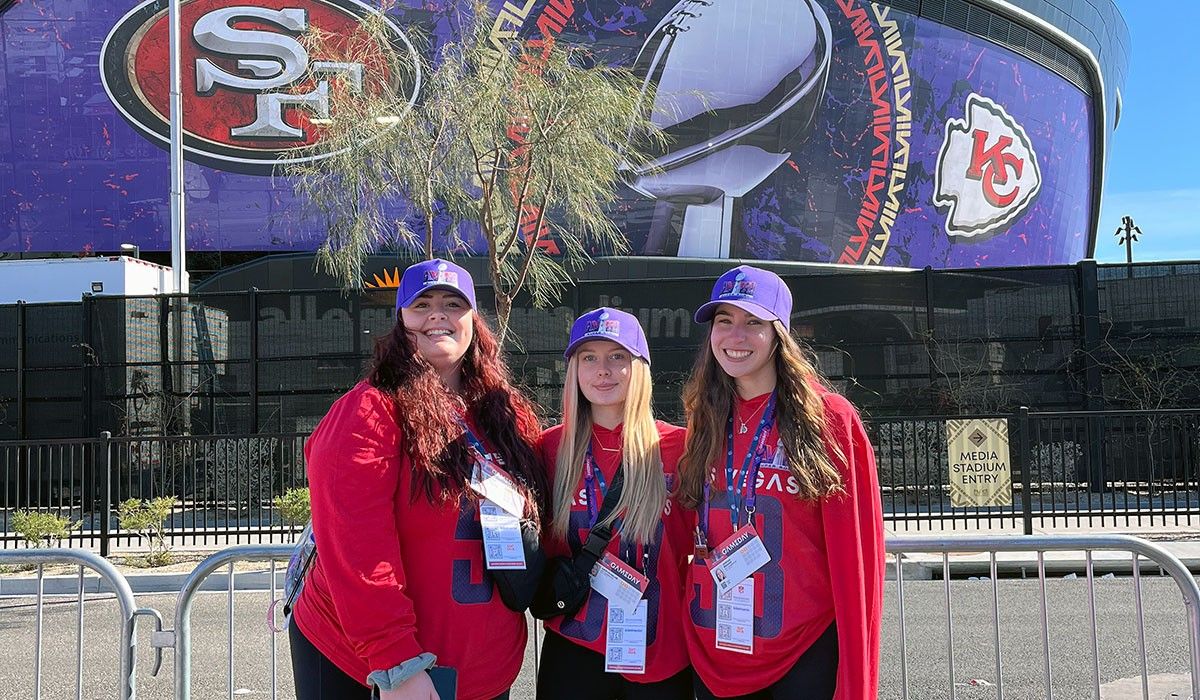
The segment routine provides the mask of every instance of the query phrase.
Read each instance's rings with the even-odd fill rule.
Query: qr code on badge
[[[623,643],[623,628],[610,628],[609,635],[609,642]]]
[[[718,619],[725,621],[732,621],[732,608],[729,606],[718,606]]]
[[[718,624],[718,637],[724,638],[728,638],[732,636],[732,629],[731,625],[725,624]]]
[[[612,607],[609,612],[610,618],[610,623],[619,624],[623,624],[625,620],[625,611],[620,608]]]
[[[499,545],[488,545],[487,550],[487,554],[489,559],[499,559],[502,554],[502,547]]]
[[[619,647],[609,648],[609,656],[611,661],[618,662],[623,661],[623,648]]]

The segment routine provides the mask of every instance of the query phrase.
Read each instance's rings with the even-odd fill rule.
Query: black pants
[[[371,700],[371,690],[339,669],[310,642],[294,622],[289,625],[289,636],[296,695],[297,700]],[[494,700],[508,700],[510,694],[506,691]]]
[[[768,687],[747,695],[735,696],[739,700],[831,700],[835,693],[838,662],[838,641],[835,624],[831,625],[780,680]],[[697,674],[695,681],[695,693],[697,700],[712,700],[716,697],[703,683]]]
[[[619,674],[604,672],[604,655],[574,643],[554,632],[548,631],[545,636],[540,659],[536,696],[538,700],[693,700],[692,669],[687,668],[672,677],[653,683],[638,683],[629,681]]]

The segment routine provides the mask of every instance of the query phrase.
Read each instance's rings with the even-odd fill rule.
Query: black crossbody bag
[[[562,615],[573,616],[584,604],[589,596],[591,588],[590,574],[596,564],[602,557],[613,535],[612,524],[604,522],[616,507],[623,489],[623,465],[619,465],[597,515],[597,525],[590,529],[587,539],[580,551],[573,556],[553,558],[546,563],[544,575],[530,606],[530,613],[536,618],[545,620]]]

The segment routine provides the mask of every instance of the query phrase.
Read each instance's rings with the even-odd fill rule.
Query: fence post
[[[158,337],[159,341],[159,382],[161,397],[159,410],[158,429],[163,434],[168,434],[172,428],[170,423],[173,410],[169,410],[174,387],[170,354],[170,298],[168,294],[159,295]]]
[[[26,340],[26,301],[18,300],[16,310],[17,317],[16,342],[16,439],[22,440],[27,438],[26,419],[26,395],[27,391],[26,382],[27,345]]]
[[[1022,474],[1022,506],[1023,530],[1025,535],[1033,535],[1032,496],[1031,478],[1032,464],[1030,441],[1030,432],[1031,426],[1028,406],[1022,406],[1018,408],[1017,419],[1019,434],[1018,451]]]
[[[248,291],[250,326],[249,324],[249,380],[250,402],[250,429],[251,434],[257,434],[259,430],[258,364],[259,352],[258,319],[259,321],[258,291],[257,287],[251,287]]]
[[[1081,348],[1085,410],[1090,411],[1100,411],[1106,408],[1103,383],[1103,372],[1098,356],[1102,351],[1102,338],[1100,301],[1097,263],[1093,260],[1083,260],[1077,264],[1081,339]],[[1102,493],[1106,490],[1104,430],[1106,426],[1103,418],[1091,417],[1087,419],[1087,478],[1090,492]]]
[[[104,431],[100,433],[98,449],[102,451],[103,457],[103,477],[100,528],[100,555],[105,558],[109,557],[110,549],[110,523],[112,507],[112,453],[111,432]]]
[[[84,293],[81,301],[82,323],[82,384],[81,398],[83,418],[83,436],[89,437],[94,434],[93,399],[92,395],[93,385],[93,366],[98,358],[93,342],[94,310],[94,297],[89,293]]]

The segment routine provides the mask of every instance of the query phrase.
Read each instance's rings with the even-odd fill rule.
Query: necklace
[[[609,452],[620,452],[621,450],[620,442],[618,440],[618,446],[610,448],[603,444],[594,430],[592,431],[592,440],[594,444],[599,446],[602,451]]]
[[[747,419],[737,416],[739,424],[738,434],[744,434],[748,432],[748,427],[747,422],[752,422],[757,415],[766,405],[770,397],[768,396],[764,398]]]

